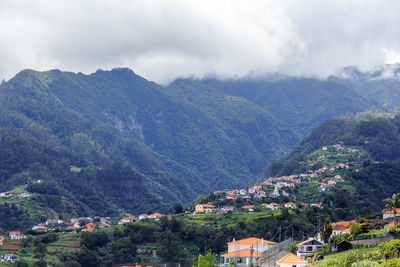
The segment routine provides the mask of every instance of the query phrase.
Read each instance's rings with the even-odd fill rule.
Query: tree
[[[397,225],[398,223],[398,218],[396,218],[397,210],[398,209],[400,208],[400,195],[398,192],[397,194],[393,194],[392,198],[388,198],[383,200],[384,204],[385,202],[385,207],[389,210],[393,211],[394,219],[394,224]]]
[[[193,261],[193,265],[196,266],[200,265],[202,267],[214,267],[215,265],[216,258],[216,254],[209,250],[205,256],[200,255],[196,257],[194,257]]]
[[[174,207],[174,212],[175,214],[179,214],[183,212],[183,206],[180,204],[176,204]]]
[[[328,243],[333,230],[332,225],[332,224],[329,218],[326,218],[325,224],[323,226],[322,224],[321,230],[320,232],[323,238],[324,243]]]

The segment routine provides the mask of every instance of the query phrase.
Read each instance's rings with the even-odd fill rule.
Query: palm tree
[[[394,224],[397,225],[397,221],[398,219],[396,217],[397,209],[399,209],[400,207],[400,193],[396,193],[398,194],[393,194],[392,198],[388,198],[383,200],[383,201],[386,205],[385,206],[388,210],[392,210],[394,215]]]

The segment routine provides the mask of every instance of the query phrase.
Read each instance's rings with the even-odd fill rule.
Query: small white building
[[[19,255],[11,253],[6,253],[8,254],[4,254],[0,256],[0,262],[12,262],[19,261],[20,259]]]
[[[323,243],[319,241],[314,238],[310,238],[296,245],[298,250],[297,252],[297,256],[299,257],[303,257],[309,254],[314,253],[317,248],[324,246],[324,243]]]

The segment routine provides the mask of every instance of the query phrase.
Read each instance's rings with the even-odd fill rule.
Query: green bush
[[[393,240],[379,244],[379,253],[382,258],[388,259],[399,255],[400,251],[400,240],[395,239]]]
[[[386,262],[382,263],[376,266],[379,267],[395,267],[400,266],[400,259],[396,258],[397,259],[392,259]]]

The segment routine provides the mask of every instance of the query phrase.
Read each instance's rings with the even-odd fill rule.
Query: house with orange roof
[[[10,233],[9,231],[9,236],[11,240],[19,240],[27,238],[26,235],[23,234],[18,231],[11,231]]]
[[[107,222],[102,222],[100,225],[101,228],[106,228],[110,227],[110,224],[106,223]]]
[[[5,236],[0,235],[0,246],[2,246],[5,238],[3,237]]]
[[[148,215],[146,214],[140,214],[138,217],[139,220],[148,219]]]
[[[286,208],[293,209],[297,208],[297,204],[292,202],[287,202],[289,203],[285,203],[284,206]]]
[[[119,220],[118,224],[122,224],[134,222],[136,219],[135,217],[131,216],[127,217],[124,217]]]
[[[39,232],[46,232],[47,230],[48,229],[44,226],[38,225],[37,226],[33,226],[32,229],[33,230]]]
[[[67,231],[78,231],[76,230],[81,229],[77,226],[68,226],[64,229]]]
[[[348,221],[340,221],[332,223],[332,235],[338,235],[347,233],[351,233],[351,229],[350,228],[352,224],[356,223],[356,220],[352,220]]]
[[[307,266],[308,262],[304,260],[292,253],[289,253],[276,261],[276,264],[280,267],[302,267]]]
[[[195,207],[195,213],[208,213],[215,212],[216,209],[215,206],[208,204],[197,204]]]
[[[160,220],[160,218],[165,216],[165,215],[158,213],[154,213],[149,215],[148,216],[149,219]]]
[[[241,208],[243,211],[252,212],[254,211],[255,207],[255,205],[244,205],[246,206],[242,206]]]
[[[228,245],[228,252],[221,255],[224,263],[230,263],[232,260],[236,264],[243,264],[250,265],[250,264],[254,265],[261,256],[262,252],[276,245],[278,243],[270,241],[253,237],[240,240],[233,239],[233,241],[227,243]]]
[[[386,209],[382,211],[383,217],[383,219],[387,219],[394,218],[394,215],[393,210],[390,210]],[[396,211],[396,217],[399,217],[400,215],[400,208],[397,208]]]
[[[297,256],[300,257],[305,257],[305,256],[315,252],[316,249],[325,245],[323,243],[319,241],[314,238],[310,238],[306,240],[297,244]]]
[[[271,209],[272,210],[279,210],[280,209],[280,205],[276,203],[269,203],[271,204],[267,204],[267,207]]]

